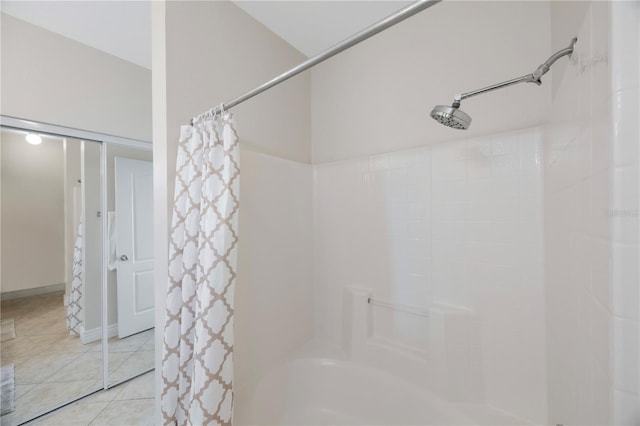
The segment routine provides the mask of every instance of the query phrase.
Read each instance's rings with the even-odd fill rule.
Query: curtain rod
[[[432,6],[440,2],[442,0],[418,0],[413,3],[344,40],[315,56],[303,62],[280,75],[270,80],[237,98],[217,106],[206,112],[195,117],[191,121],[192,124],[196,121],[206,116],[218,113],[230,109],[259,94],[336,55],[379,33]]]

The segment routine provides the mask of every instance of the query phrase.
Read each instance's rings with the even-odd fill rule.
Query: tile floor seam
[[[132,397],[134,398],[129,398],[120,400],[114,399],[113,403],[114,402],[133,401],[136,400],[148,400],[155,399],[152,397]]]
[[[92,425],[95,420],[99,417],[101,413],[105,411],[113,402],[115,400],[112,400],[107,403],[104,408],[97,413],[92,420],[87,423],[87,426],[88,426]]]
[[[62,369],[66,367],[79,358],[79,357],[83,354],[79,353],[67,363],[62,366],[54,371],[49,375],[43,378],[41,382],[33,383],[29,383],[32,384],[51,383],[46,381],[54,376],[57,373]],[[39,356],[37,355],[32,358]]]

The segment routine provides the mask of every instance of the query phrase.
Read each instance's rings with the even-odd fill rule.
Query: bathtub
[[[378,369],[346,360],[323,358],[297,358],[272,370],[252,389],[252,393],[237,401],[244,406],[236,412],[235,423],[239,425],[469,425],[475,422],[457,411],[453,407],[425,389]]]
[[[473,314],[470,310],[449,305],[433,304],[429,311],[429,321],[415,328],[429,335],[429,348],[412,347],[409,342],[381,338],[377,334],[372,305],[369,301],[373,294],[370,289],[351,287],[345,290],[344,319],[342,341],[338,343],[319,338],[308,341],[288,356],[286,361],[255,376],[238,389],[234,405],[234,422],[235,426],[256,425],[471,425],[529,425],[527,421],[486,403],[480,384],[470,380],[476,377],[466,357],[456,357],[457,350],[470,348],[459,342],[467,342],[468,336],[455,334],[469,329]]]

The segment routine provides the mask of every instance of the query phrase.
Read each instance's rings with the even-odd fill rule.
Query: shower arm
[[[560,58],[572,54],[578,38],[573,38],[569,46],[555,53],[539,66],[537,68],[534,72],[517,78],[482,88],[477,90],[455,95],[453,104],[451,105],[455,108],[459,108],[462,100],[478,95],[509,86],[520,83],[534,83],[538,85],[542,84],[540,78],[549,71],[550,67]]]

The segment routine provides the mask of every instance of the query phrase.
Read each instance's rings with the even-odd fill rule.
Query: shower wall
[[[241,241],[239,251],[235,325],[236,341],[236,389],[240,391],[246,385],[250,385],[252,380],[265,374],[269,368],[283,361],[289,355],[313,336],[312,271],[312,177],[310,165],[246,150],[241,150],[241,184],[239,229]]]
[[[545,121],[548,110],[550,85],[522,84],[463,102],[463,109],[475,119],[464,135],[443,126],[434,126],[428,115],[433,105],[451,103],[455,94],[482,87],[532,71],[550,55],[549,1],[445,1],[360,44],[313,68],[311,74],[312,159],[315,164],[399,150],[445,141],[487,135],[537,126]],[[570,38],[560,45],[566,48]],[[496,111],[490,114],[482,114],[486,111]]]
[[[374,298],[424,309],[443,304],[470,311],[472,320],[460,339],[450,333],[439,346],[430,338],[434,317],[423,321],[399,312],[373,307],[373,333],[404,353],[425,358],[425,371],[437,356],[456,357],[464,368],[454,369],[445,377],[418,372],[413,377],[451,400],[484,403],[536,423],[545,423],[547,418],[542,201],[542,131],[538,126],[546,121],[551,85],[521,85],[469,100],[462,106],[475,120],[468,132],[458,132],[438,125],[427,116],[432,105],[450,102],[455,93],[480,87],[530,71],[551,54],[549,2],[444,2],[318,66],[312,70],[312,158],[315,165],[314,188],[314,298],[316,334],[340,344],[345,320],[342,312],[344,288],[353,286],[372,290]],[[380,363],[380,367],[394,371],[398,366]],[[464,46],[464,55],[451,47]],[[442,33],[452,38],[442,44]],[[569,44],[568,37],[557,49]],[[459,30],[451,31],[453,21]]]
[[[612,410],[613,422],[617,424],[632,425],[640,423],[640,4],[636,2],[616,2],[611,5],[611,100],[613,132],[612,191],[610,215],[612,222],[612,295],[611,312],[613,320],[612,358],[613,381]]]
[[[341,342],[345,318],[340,314],[345,287],[352,286],[370,289],[375,299],[426,309],[436,303],[471,310],[472,322],[459,341],[446,343],[460,346],[446,349],[465,358],[463,364],[468,366],[443,379],[454,383],[456,391],[443,395],[453,400],[486,403],[536,423],[546,421],[545,343],[542,238],[542,217],[541,132],[535,128],[526,130],[325,164],[315,166],[315,276],[314,295],[317,334]],[[417,319],[397,311],[375,308],[373,323],[373,337],[380,337],[404,354],[419,353],[431,362],[439,348],[429,346],[429,319],[420,326]],[[447,383],[420,383],[432,389],[446,389]],[[393,372],[395,365],[377,365]]]
[[[551,5],[552,42],[558,44],[571,33],[578,36],[577,50],[570,61],[554,72],[551,115],[545,138],[545,205],[547,352],[549,391],[549,419],[551,423],[574,424],[637,424],[640,419],[638,396],[638,143],[638,2],[558,2]]]
[[[313,162],[317,163],[315,181],[316,330],[339,343],[342,318],[334,312],[345,285],[369,288],[382,299],[423,307],[438,301],[471,308],[477,316],[477,330],[482,356],[472,362],[483,371],[482,393],[472,391],[467,394],[532,421],[568,424],[638,424],[638,389],[638,2],[580,2],[500,3],[496,16],[511,7],[508,25],[484,17],[494,4],[481,2],[470,16],[484,16],[475,40],[491,47],[492,53],[469,47],[464,56],[455,55],[456,64],[448,66],[450,53],[428,43],[449,19],[437,15],[456,4],[441,5],[315,69],[312,78]],[[463,108],[477,119],[463,136],[473,138],[405,152],[394,150],[446,141],[445,129],[452,139],[461,135],[432,124],[426,116],[431,104],[449,101],[443,89],[459,91],[484,85],[505,78],[563,48],[574,35],[579,37],[574,56],[558,61],[539,88],[530,84],[469,100]],[[522,181],[523,169],[503,181],[482,183],[502,161],[508,170],[510,150],[493,159],[491,148],[473,148],[481,139],[489,144],[504,138],[506,149],[519,149],[520,161],[535,163],[535,179]],[[414,335],[421,329],[390,315],[384,327],[374,309],[374,331],[399,344],[411,343],[429,349],[427,337]],[[540,125],[534,152],[505,135],[484,136],[500,129],[523,128],[527,118]],[[425,58],[405,45],[406,39],[424,39]],[[517,34],[518,49],[513,53],[504,34]],[[515,63],[494,67],[494,59],[512,56]],[[491,165],[489,175],[470,171],[484,162]],[[469,197],[484,197],[491,190],[495,196],[476,206]],[[545,34],[522,30],[532,23]],[[503,38],[492,40],[492,28]],[[465,20],[465,34],[474,33]],[[517,31],[500,26],[518,24]],[[522,108],[533,105],[533,113]],[[526,50],[527,58],[516,56]]]

